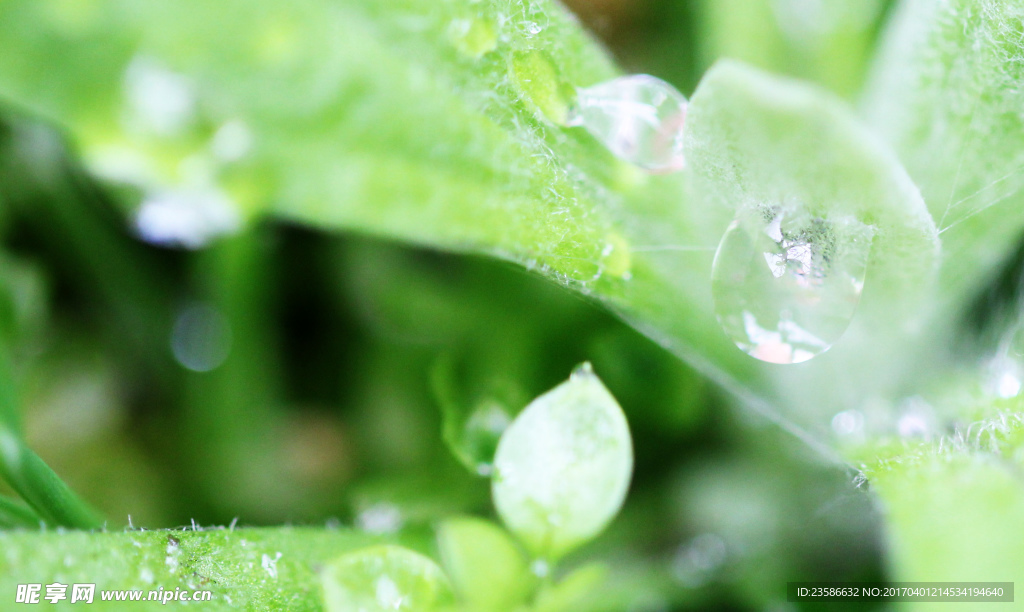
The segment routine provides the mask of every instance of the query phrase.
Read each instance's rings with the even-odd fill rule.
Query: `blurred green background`
[[[489,484],[463,467],[444,443],[443,411],[470,411],[495,405],[512,412],[564,379],[575,365],[588,359],[626,411],[635,438],[636,471],[627,506],[607,534],[575,556],[612,562],[616,584],[631,595],[631,611],[828,609],[784,603],[786,581],[884,579],[879,518],[869,496],[855,486],[852,471],[828,463],[773,425],[734,411],[720,392],[670,355],[592,304],[509,264],[417,250],[362,236],[333,236],[282,223],[259,222],[198,250],[161,248],[138,239],[119,194],[95,183],[74,161],[73,145],[9,106],[0,117],[0,238],[0,282],[3,329],[20,383],[29,444],[79,493],[103,512],[111,529],[129,524],[154,528],[190,524],[338,524],[376,532],[427,533],[438,519],[457,513],[490,514]],[[854,101],[890,3],[878,0],[574,0],[568,4],[628,70],[661,76],[689,94],[710,62],[723,55],[819,83]]]

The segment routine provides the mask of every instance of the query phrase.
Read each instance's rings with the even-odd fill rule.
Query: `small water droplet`
[[[565,125],[568,116],[570,102],[573,96],[571,87],[564,83],[556,66],[547,54],[541,51],[533,50],[525,52],[517,53],[511,61],[511,78],[522,98],[531,104],[535,113],[558,125]]]
[[[370,506],[359,513],[356,519],[356,524],[359,529],[372,534],[389,534],[397,532],[402,526],[403,518],[399,508],[389,503],[378,503]]]
[[[695,537],[688,543],[681,546],[677,551],[672,563],[672,574],[677,581],[688,588],[697,588],[703,585],[712,578],[727,560],[728,550],[725,541],[719,536],[712,533],[705,533]]]
[[[496,49],[498,39],[496,27],[493,22],[485,18],[468,18],[466,19],[456,19],[450,24],[448,32],[450,39],[458,51],[471,58],[478,58]]]
[[[926,440],[930,439],[938,430],[938,420],[934,409],[930,403],[920,396],[915,395],[900,402],[899,409],[900,415],[896,424],[897,433],[903,438],[920,438]]]
[[[211,142],[210,147],[214,156],[223,162],[233,162],[242,159],[251,151],[254,139],[251,131],[245,122],[236,119],[228,122],[221,126],[215,133]]]
[[[196,101],[192,85],[188,78],[167,69],[154,59],[147,57],[137,57],[131,61],[125,74],[125,88],[127,99],[132,115],[129,120],[144,129],[163,135],[174,135],[189,125],[192,118]]]
[[[739,214],[725,233],[715,257],[712,274],[712,287],[717,317],[725,332],[741,350],[762,361],[781,364],[802,363],[829,349],[845,331],[853,317],[862,292],[874,228],[847,217],[829,220],[796,211],[765,207]]]
[[[996,396],[1000,398],[1007,399],[1018,396],[1022,391],[1021,369],[1020,365],[1012,360],[1008,359],[1003,359],[999,363],[995,363],[991,366],[992,374],[989,383],[989,391]]]
[[[223,364],[230,352],[232,341],[232,335],[229,321],[218,309],[206,304],[194,304],[183,309],[176,318],[171,337],[172,352],[178,363],[187,369],[197,372],[209,372]]]
[[[527,21],[523,23],[523,28],[529,38],[540,33],[544,28],[537,23],[532,21]]]
[[[632,257],[627,240],[617,232],[612,232],[607,235],[605,248],[602,251],[602,267],[605,272],[613,277],[628,281],[631,277]]]
[[[241,224],[240,216],[235,206],[226,195],[216,189],[159,190],[147,196],[136,213],[135,224],[138,235],[147,242],[162,246],[195,249],[203,247],[216,237],[237,231]]]
[[[831,425],[834,432],[841,437],[849,437],[856,436],[862,433],[864,428],[864,417],[858,410],[848,410],[835,414],[831,422]]]
[[[683,136],[687,107],[687,99],[670,84],[652,76],[642,74],[622,77],[578,90],[576,99],[568,117],[568,126],[582,126],[619,158],[653,172],[667,172],[678,171],[684,167]]]
[[[532,562],[530,566],[531,573],[540,578],[544,578],[548,576],[551,570],[550,565],[548,562],[542,559],[537,559]]]
[[[594,377],[595,376],[592,364],[588,361],[577,366],[570,374],[570,380],[578,380],[582,378]]]
[[[1011,327],[1002,337],[994,357],[985,364],[984,381],[985,390],[992,395],[1000,398],[1007,399],[1018,396],[1024,388],[1024,325],[1017,324]]]

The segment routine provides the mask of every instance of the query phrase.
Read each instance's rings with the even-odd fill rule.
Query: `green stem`
[[[218,510],[229,516],[243,511],[249,519],[266,511],[265,519],[272,519],[279,510],[268,501],[285,482],[278,459],[279,441],[267,432],[277,429],[280,418],[278,407],[282,401],[281,369],[273,332],[271,280],[273,253],[267,247],[261,227],[221,241],[199,255],[194,276],[197,292],[229,322],[231,330],[231,350],[226,360],[212,371],[186,374],[186,418],[189,434],[194,437],[191,469],[197,474],[210,500],[218,500]],[[229,492],[224,489],[227,483],[234,483]]]
[[[38,528],[43,521],[37,514],[28,507],[16,500],[4,496],[0,496],[0,529],[8,529],[18,527]]]
[[[0,427],[5,427],[20,437],[22,433],[22,426],[15,388],[12,364],[4,341],[0,338]]]
[[[66,527],[87,529],[99,527],[101,522],[97,513],[75,495],[67,485],[26,444],[22,435],[18,417],[16,389],[5,344],[0,340],[0,416],[0,475],[46,522]],[[0,506],[0,523],[2,523],[4,506]]]

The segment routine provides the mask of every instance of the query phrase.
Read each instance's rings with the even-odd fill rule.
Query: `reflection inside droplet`
[[[584,127],[617,157],[653,172],[669,172],[682,169],[684,165],[683,136],[687,105],[685,97],[669,83],[648,75],[632,75],[614,79],[591,87],[578,90],[576,102],[569,113],[568,125]]]
[[[180,365],[195,372],[208,372],[217,368],[224,362],[230,353],[232,338],[230,323],[224,315],[214,307],[204,304],[196,304],[183,309],[176,318],[173,328],[171,340],[172,353]]]
[[[717,317],[727,335],[746,353],[762,361],[781,364],[802,363],[829,349],[844,332],[852,319],[862,291],[874,228],[847,217],[828,220],[794,211],[766,207],[741,213],[728,228],[717,250],[712,273],[712,287]]]

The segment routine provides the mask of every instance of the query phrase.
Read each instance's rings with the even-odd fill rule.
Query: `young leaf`
[[[554,560],[598,535],[618,512],[625,498],[633,467],[632,445],[628,425],[620,407],[588,365],[584,364],[564,383],[533,401],[516,419],[501,438],[496,454],[493,487],[494,502],[503,521],[537,557]]]
[[[536,581],[523,554],[504,530],[486,520],[469,517],[456,517],[443,522],[438,532],[438,537],[443,565],[461,601],[471,609],[483,612],[501,612],[514,609],[525,601]]]
[[[328,564],[323,570],[321,578],[325,596],[325,605],[327,612],[383,612],[399,609],[415,612],[431,612],[451,603],[452,596],[447,579],[439,567],[430,559],[412,551],[397,546],[385,545],[366,549],[347,554]]]

